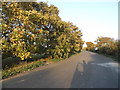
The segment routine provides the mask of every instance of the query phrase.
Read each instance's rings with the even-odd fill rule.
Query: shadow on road
[[[117,88],[118,86],[118,73],[116,73],[116,71],[109,67],[105,67],[104,64],[102,67],[102,64],[106,63],[110,63],[113,61],[109,60],[106,59],[110,59],[103,56],[104,57],[102,57],[98,55],[94,55],[94,54],[92,55],[91,56],[93,60],[91,60],[86,62],[86,60],[80,61],[77,63],[76,68],[72,79],[71,86],[69,87],[74,88]]]
[[[28,74],[18,77],[8,80],[4,81],[3,84],[3,88],[117,88],[118,86],[118,73],[116,73],[116,68],[113,66],[115,65],[112,60],[111,60],[108,58],[94,53],[88,52],[83,52],[82,54],[74,56],[63,62],[56,64],[54,64],[45,68],[41,69],[39,68],[32,72]]]
[[[80,63],[80,62],[77,64],[75,72],[72,80],[71,87],[72,88],[80,87],[81,86],[85,86],[86,84],[87,83],[82,81],[84,81],[85,78],[82,76],[84,76],[86,72],[85,73],[85,69],[87,69],[87,65],[85,61],[82,62],[84,63]],[[83,83],[80,84],[80,82],[83,82]],[[80,71],[80,69],[81,69],[81,70]]]

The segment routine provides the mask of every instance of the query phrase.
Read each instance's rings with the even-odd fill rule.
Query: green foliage
[[[32,55],[32,59],[35,60],[36,60],[40,59],[44,57],[44,55],[38,54],[34,54],[36,55]]]
[[[8,58],[3,59],[2,62],[2,67],[3,69],[7,69],[15,66],[16,64],[17,66],[20,61],[20,58],[6,57]]]
[[[2,71],[2,79],[4,79],[17,74],[23,72],[32,70],[37,67],[42,66],[44,65],[43,61],[34,61],[34,62],[21,65],[19,65],[16,67],[15,67],[8,69]]]
[[[76,53],[81,51],[83,43],[84,43],[82,40],[82,34],[78,27],[69,22],[62,21],[60,17],[59,16],[59,12],[58,8],[53,5],[50,5],[50,7],[47,3],[39,2],[41,3],[33,2],[8,2],[2,2],[2,19],[3,17],[2,24],[2,37],[1,41],[2,47],[2,54],[7,56],[8,52],[12,55],[10,56],[15,56],[21,58],[21,60],[24,60],[28,58],[35,58],[35,57],[31,55],[38,53],[39,54],[44,54],[50,56],[52,55],[52,58],[60,58],[60,59],[64,58],[68,58],[70,53]]]
[[[44,65],[44,63],[49,61],[53,62],[57,62],[63,59],[63,58],[67,58],[71,55],[81,51],[83,43],[82,38],[82,34],[78,27],[69,22],[62,21],[60,17],[59,16],[59,12],[58,8],[53,5],[48,5],[47,3],[41,2],[40,3],[34,2],[2,2],[2,21],[0,26],[0,30],[2,27],[2,33],[1,31],[2,36],[0,42],[1,45],[0,50],[2,50],[2,57],[3,63],[2,61],[3,67],[3,78],[7,78],[8,77],[22,72],[31,70],[42,65]],[[38,61],[40,58],[47,58],[46,60],[42,60]],[[28,63],[24,65],[20,64],[24,62],[24,61]],[[35,62],[30,63],[31,61]],[[37,61],[35,61],[33,60],[37,60]]]
[[[63,59],[51,59],[52,62],[58,62],[62,60]]]
[[[48,63],[52,62],[52,63],[54,62],[58,62],[62,60],[63,59],[51,59],[50,57],[45,59],[40,59],[36,61],[33,61],[28,63],[24,62],[14,67],[12,67],[8,69],[3,70],[2,73],[2,77],[3,79],[16,75],[16,74],[24,72],[33,70],[34,69],[41,66],[46,65],[46,63]],[[17,61],[17,60],[16,59],[16,61]]]
[[[96,44],[97,52],[102,53],[108,55],[110,55],[116,58],[117,58],[118,61],[120,61],[120,59],[118,57],[120,54],[119,52],[120,50],[119,46],[120,48],[120,43],[119,39],[118,41],[113,39],[109,37],[98,37],[96,41],[94,41],[98,44]]]

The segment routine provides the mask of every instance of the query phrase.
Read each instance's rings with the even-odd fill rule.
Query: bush
[[[32,59],[35,60],[36,60],[40,59],[44,57],[44,54],[34,54],[33,56],[32,54]]]
[[[13,56],[11,52],[7,52],[2,54],[2,59],[9,58],[7,57],[12,57]]]
[[[7,69],[14,66],[19,64],[21,60],[19,59],[21,58],[17,58],[9,57],[2,60],[2,67],[3,69]]]

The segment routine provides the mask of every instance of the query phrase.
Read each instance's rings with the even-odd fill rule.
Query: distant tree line
[[[95,44],[91,42],[86,42],[87,47],[86,50],[91,51],[92,51],[105,54],[108,55],[110,55],[116,57],[118,61],[120,61],[120,57],[119,59],[120,53],[120,40],[114,40],[113,38],[107,37],[98,37],[96,41],[94,42],[97,44]]]
[[[59,11],[57,7],[53,5],[48,5],[47,3],[43,2],[38,3],[36,2],[3,2],[2,5],[2,24],[0,27],[2,27],[2,30],[1,35],[2,35],[0,43],[1,43],[2,47],[1,46],[2,53],[2,57],[3,59],[9,57],[18,57],[22,60],[24,60],[28,58],[32,58],[32,55],[37,53],[39,54],[43,54],[49,56],[50,56],[53,58],[68,58],[71,54],[76,53],[81,51],[83,43],[84,43],[81,37],[82,37],[82,34],[78,27],[69,22],[62,21],[62,20],[59,16]]]

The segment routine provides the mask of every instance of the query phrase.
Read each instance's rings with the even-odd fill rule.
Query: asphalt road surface
[[[3,88],[118,88],[118,77],[119,73],[118,64],[111,59],[107,57],[90,52],[85,51],[81,53],[73,56],[63,61],[57,62],[59,63],[51,64],[46,66],[40,67],[32,71],[26,72],[18,75],[12,78],[5,80],[2,81]]]

